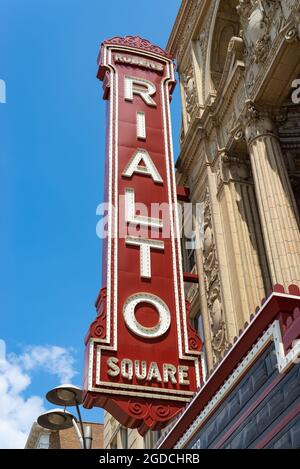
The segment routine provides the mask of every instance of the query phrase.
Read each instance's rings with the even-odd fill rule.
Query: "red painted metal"
[[[114,211],[110,212],[111,233],[103,244],[103,286],[96,301],[97,317],[91,326],[86,337],[86,349],[84,395],[84,406],[88,408],[96,406],[103,407],[125,426],[138,429],[142,435],[149,429],[154,430],[162,428],[181,410],[201,384],[200,350],[203,344],[191,326],[185,304],[179,240],[171,230],[169,237],[163,237],[162,231],[157,229],[156,238],[164,242],[164,251],[151,250],[151,278],[142,278],[140,271],[140,247],[126,245],[125,238],[128,234],[124,203],[119,205],[119,196],[123,196],[128,188],[134,190],[136,203],[142,203],[150,210],[152,203],[164,203],[176,206],[177,198],[174,174],[169,110],[170,94],[175,84],[173,63],[168,54],[149,42],[137,37],[107,39],[103,44],[99,58],[98,77],[103,81],[104,97],[108,104],[106,169],[105,184],[105,200],[114,204]],[[124,319],[124,305],[130,296],[141,292],[154,295],[166,304],[170,313],[170,325],[165,333],[156,338],[138,336],[129,328]],[[124,177],[123,172],[138,148],[147,151],[162,179],[162,183],[154,182],[152,177],[136,172],[130,177]],[[135,375],[127,378],[120,365],[123,359],[147,362],[147,370],[151,363],[156,362],[163,380],[146,378],[142,380]],[[137,91],[130,100],[125,92],[125,76],[149,82],[157,89],[152,97],[156,105],[149,106]],[[157,322],[157,316],[147,303],[141,303],[134,313],[135,318],[147,329]],[[137,111],[145,114],[146,138],[137,139]],[[168,379],[164,380],[163,369],[164,364],[172,364],[176,369],[176,383]],[[121,369],[117,375],[111,376],[110,358],[117,359]],[[179,367],[187,367],[188,383],[179,380]],[[147,226],[140,229],[140,237],[152,239],[152,232]],[[170,223],[176,230],[176,219]],[[173,211],[169,216],[174,218]]]
[[[205,384],[197,393],[191,402],[182,413],[172,429],[163,440],[159,446],[160,449],[168,448],[172,448],[221,387],[234,370],[271,323],[275,320],[279,320],[286,353],[291,345],[291,341],[300,338],[300,326],[298,320],[299,315],[298,311],[300,304],[300,296],[294,295],[300,291],[297,286],[290,286],[286,294],[283,285],[276,285],[270,293],[268,297],[263,299],[261,308],[258,308],[256,313],[251,322],[236,341],[227,354],[214,370]]]
[[[199,281],[199,278],[197,274],[193,274],[189,272],[184,272],[183,276],[184,278],[184,282],[191,283],[196,283],[196,285]]]
[[[190,192],[189,188],[188,188],[184,186],[177,186],[177,197],[178,201],[185,202],[187,203],[190,202]]]

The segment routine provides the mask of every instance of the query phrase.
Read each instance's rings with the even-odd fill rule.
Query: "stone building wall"
[[[189,186],[192,203],[203,203],[202,220],[195,220],[196,231],[203,225],[203,242],[196,255],[199,278],[199,291],[194,301],[203,318],[204,331],[208,370],[218,361],[272,285],[280,283],[286,286],[300,281],[299,186],[299,154],[300,144],[299,105],[293,103],[291,97],[293,81],[300,75],[299,23],[300,6],[298,1],[259,0],[183,0],[166,49],[176,57],[181,90],[182,108],[181,151],[176,164],[178,185]]]
[[[41,427],[38,423],[34,422],[27,440],[25,447],[25,449],[80,449],[80,443],[77,435],[73,427],[72,428],[56,431],[51,431]],[[103,448],[103,433],[104,427],[102,424],[94,423],[84,423],[84,425],[90,425],[92,428],[92,435],[93,439],[92,444],[93,449]]]

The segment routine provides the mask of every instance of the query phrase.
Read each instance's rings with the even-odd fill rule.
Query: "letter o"
[[[155,295],[147,293],[140,293],[132,295],[128,298],[124,304],[123,309],[123,314],[125,322],[128,328],[135,334],[141,337],[151,339],[159,337],[163,335],[169,329],[171,321],[171,317],[170,312],[167,306],[160,298]],[[135,309],[138,304],[143,302],[148,303],[155,307],[159,315],[159,321],[155,326],[151,327],[146,327],[138,322],[135,316]]]

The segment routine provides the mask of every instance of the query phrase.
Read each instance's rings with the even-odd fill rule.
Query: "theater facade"
[[[196,330],[201,342],[201,382],[198,388],[165,428],[156,427],[140,436],[136,430],[120,423],[107,412],[105,418],[104,447],[209,448],[300,448],[300,240],[299,221],[300,199],[300,37],[300,6],[298,0],[183,0],[166,48],[167,56],[176,59],[182,105],[182,124],[180,138],[180,153],[176,160],[176,180],[178,203],[190,203],[202,209],[191,212],[192,230],[187,249],[184,234],[181,244],[184,290],[190,326]]]

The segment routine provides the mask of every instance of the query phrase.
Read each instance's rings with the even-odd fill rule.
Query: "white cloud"
[[[25,349],[23,354],[18,357],[13,357],[16,363],[20,364],[24,370],[29,371],[35,369],[41,368],[45,371],[58,377],[61,383],[65,383],[70,382],[77,373],[74,368],[74,359],[71,354],[71,350],[56,346],[30,346]]]
[[[70,350],[55,346],[31,346],[26,348],[21,355],[11,354],[6,357],[4,353],[0,354],[0,448],[24,448],[32,423],[36,420],[38,416],[46,410],[41,397],[35,395],[25,398],[23,392],[29,388],[31,381],[31,373],[40,368],[49,373],[57,376],[60,382],[66,382],[71,380],[76,373],[74,369],[74,359],[71,354]],[[2,340],[2,351],[5,350],[5,345]]]

